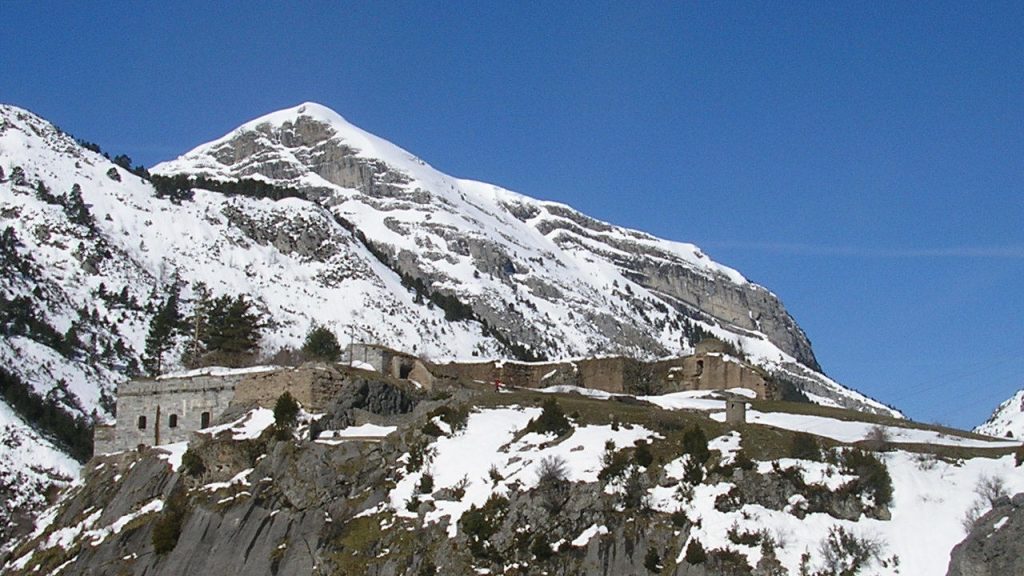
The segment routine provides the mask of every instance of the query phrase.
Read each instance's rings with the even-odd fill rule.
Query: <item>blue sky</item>
[[[399,144],[449,174],[490,181],[532,196],[565,202],[595,217],[699,246],[778,294],[811,338],[820,361],[829,375],[925,421],[972,427],[1024,382],[1024,3],[744,3],[630,3],[449,3],[5,2],[0,4],[5,31],[0,37],[0,100],[29,108],[74,134],[148,165],[175,156],[261,114],[309,100],[328,105],[357,125]]]

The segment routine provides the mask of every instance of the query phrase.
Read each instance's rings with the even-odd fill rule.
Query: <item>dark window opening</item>
[[[704,361],[702,360],[698,360],[697,363],[697,374],[698,376],[702,374],[704,369]]]
[[[170,414],[168,420],[168,424],[169,428],[176,428],[178,424],[178,416],[175,414]]]
[[[203,412],[201,415],[201,428],[205,428],[209,427],[210,423],[210,412]]]
[[[407,379],[414,368],[412,364],[402,364],[399,369],[399,379]]]
[[[137,425],[138,429],[144,429],[147,427],[147,423],[146,416],[143,415],[138,417]]]

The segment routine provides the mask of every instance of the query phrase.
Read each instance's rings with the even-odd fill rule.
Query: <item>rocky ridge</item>
[[[1024,493],[1020,493],[1010,498],[1002,498],[991,510],[976,521],[973,528],[965,540],[956,546],[952,551],[947,576],[992,576],[1024,573]]]

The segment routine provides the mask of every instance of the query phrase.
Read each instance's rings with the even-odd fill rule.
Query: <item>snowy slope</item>
[[[1012,456],[948,461],[931,455],[897,450],[878,454],[888,469],[894,485],[890,519],[843,520],[819,512],[800,517],[787,510],[774,510],[749,502],[734,511],[719,511],[715,499],[731,490],[732,483],[699,484],[691,496],[682,495],[675,484],[651,487],[648,492],[652,508],[667,513],[682,511],[696,524],[689,538],[700,540],[705,548],[737,548],[754,567],[761,558],[760,546],[741,546],[729,539],[728,531],[751,532],[766,531],[777,543],[778,558],[790,574],[798,574],[802,554],[809,553],[812,567],[824,568],[820,545],[833,527],[841,527],[862,538],[881,544],[880,558],[898,557],[898,565],[872,564],[865,574],[944,574],[952,548],[966,536],[962,518],[976,505],[983,514],[990,506],[976,491],[984,480],[997,479],[1009,495],[1024,491],[1024,479]],[[534,433],[517,438],[515,434],[539,413],[539,409],[512,407],[482,410],[471,414],[464,432],[436,440],[429,448],[434,450],[431,468],[435,489],[462,485],[466,496],[458,501],[434,500],[434,509],[420,517],[424,523],[447,521],[449,537],[456,536],[458,520],[472,505],[481,506],[491,494],[535,487],[541,460],[558,456],[566,463],[567,477],[571,482],[596,482],[603,464],[601,456],[611,442],[616,451],[659,436],[643,427],[578,426],[562,441]],[[752,412],[751,422],[852,442],[866,438],[874,424],[792,414]],[[887,426],[887,431],[895,443],[990,448],[1019,446],[1019,442],[987,441],[898,426]],[[797,469],[808,485],[826,485],[834,490],[849,480],[834,464],[786,458],[756,464],[761,474],[773,470],[773,462],[785,469]],[[706,398],[709,392],[687,392],[645,399],[666,408],[710,411],[714,419],[724,421],[725,401]],[[424,473],[418,470],[403,477],[391,492],[386,507],[401,517],[415,519],[418,515],[405,507]],[[733,431],[710,441],[709,446],[729,462],[742,444],[742,433]],[[681,479],[685,456],[664,465],[670,478]],[[582,547],[602,531],[596,525],[568,545]],[[498,471],[501,481],[493,481],[492,469]],[[685,546],[676,551],[681,562]]]
[[[4,403],[0,401],[0,544],[6,539],[9,522],[25,521],[31,527],[31,517],[19,518],[19,514],[28,514],[48,504],[48,494],[52,495],[51,487],[64,487],[78,479],[80,465],[55,447],[51,442],[27,425]]]
[[[998,437],[1024,438],[1024,388],[1000,405],[988,420],[973,430],[978,433]]]

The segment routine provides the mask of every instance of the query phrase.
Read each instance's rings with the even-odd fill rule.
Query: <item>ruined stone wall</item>
[[[420,384],[426,389],[429,390],[433,389],[434,385],[434,378],[423,362],[416,361],[411,372],[409,373],[407,378]]]
[[[579,381],[579,386],[615,393],[624,393],[628,391],[627,375],[628,369],[632,364],[641,364],[622,357],[613,357],[611,358],[604,358],[583,360],[576,363],[580,374]]]
[[[661,384],[665,392],[691,390],[720,390],[738,387],[748,388],[756,392],[759,398],[774,399],[776,395],[773,386],[757,371],[751,365],[723,354],[702,354],[660,362],[655,365],[656,380]]]
[[[328,364],[312,364],[293,368],[286,368],[278,370],[247,375],[236,387],[234,399],[238,403],[255,403],[266,408],[273,408],[278,398],[286,391],[290,394],[308,411],[323,411],[332,399],[338,395],[345,381],[344,376]]]
[[[717,390],[738,387],[748,388],[756,392],[759,398],[763,398],[767,396],[766,382],[760,375],[749,367],[745,365],[722,356],[710,355],[704,357],[704,369],[698,380],[698,390]]]
[[[108,453],[137,448],[138,444],[161,445],[187,440],[189,435],[202,427],[203,413],[212,422],[226,409],[233,398],[235,387],[243,375],[198,375],[193,377],[130,381],[118,385],[117,420],[113,429],[102,429],[94,436],[96,453]]]
[[[431,371],[436,378],[456,382],[474,382],[492,384],[497,377],[498,372],[494,362],[480,362],[476,363],[459,363],[437,364],[431,366]]]
[[[389,373],[390,367],[390,362],[393,352],[383,347],[366,344],[355,343],[350,344],[343,356],[344,363],[349,364],[364,362],[372,366],[377,371],[383,373]]]

